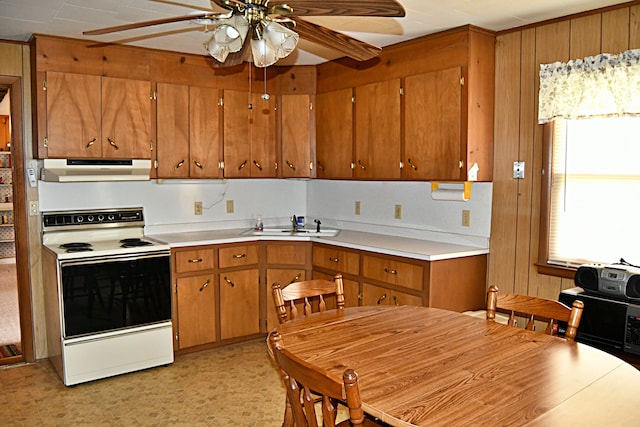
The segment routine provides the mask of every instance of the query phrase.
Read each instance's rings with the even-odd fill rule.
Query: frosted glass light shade
[[[267,43],[275,52],[276,57],[279,59],[286,57],[294,51],[298,43],[299,37],[297,33],[282,25],[276,22],[272,21],[265,26],[263,36]]]
[[[230,52],[238,52],[242,47],[248,31],[248,23],[242,16],[235,16],[221,22],[213,31],[213,35],[209,41],[205,46],[210,55],[220,62],[224,62]]]
[[[252,56],[254,64],[257,67],[264,68],[273,65],[279,58],[275,55],[275,50],[268,45],[265,39],[252,39],[251,42]]]

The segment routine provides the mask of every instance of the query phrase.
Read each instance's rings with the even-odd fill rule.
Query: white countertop
[[[343,230],[335,237],[281,236],[254,236],[246,229],[225,229],[223,230],[178,232],[161,234],[154,234],[147,236],[166,243],[173,248],[203,245],[260,241],[310,241],[329,244],[342,247],[430,261],[488,254],[490,249],[484,248],[439,242],[363,232]]]

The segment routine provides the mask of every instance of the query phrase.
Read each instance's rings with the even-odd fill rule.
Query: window
[[[546,260],[549,264],[572,266],[590,262],[613,263],[622,258],[634,264],[640,264],[640,222],[638,221],[640,210],[640,118],[632,117],[572,120],[555,119],[550,134],[552,140],[551,165],[544,169],[549,171],[547,190],[548,222],[542,229],[547,231]]]
[[[624,258],[628,262],[640,265],[640,251],[636,247],[640,239],[640,224],[636,223],[636,212],[640,212],[640,48],[616,54],[602,54],[562,63],[540,64],[538,122],[544,125],[544,158],[545,184],[542,189],[539,258],[538,268],[541,273],[573,277],[573,270],[569,268],[555,268],[552,266],[572,267],[589,262],[612,263]]]

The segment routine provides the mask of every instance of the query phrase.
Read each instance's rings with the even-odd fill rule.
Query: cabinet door
[[[174,255],[175,261],[175,271],[177,274],[193,272],[213,269],[215,265],[215,249],[204,247],[202,248],[183,250],[176,250]]]
[[[157,83],[157,159],[158,163],[157,174],[158,178],[185,178],[189,176],[189,92],[188,86],[175,84]]]
[[[356,252],[340,249],[333,246],[322,246],[313,244],[313,266],[328,269],[333,274],[340,273],[354,275],[359,275],[360,269],[359,270],[360,255]]]
[[[251,125],[250,128],[251,150],[251,177],[264,178],[276,177],[276,102],[273,96],[268,100],[263,100],[260,94],[252,94],[252,108],[250,112]]]
[[[327,178],[344,179],[352,177],[353,147],[353,90],[350,88],[316,95],[316,178]]]
[[[189,87],[189,148],[190,152],[189,173],[191,178],[219,178],[222,174],[219,165],[222,159],[221,154],[222,144],[220,122],[220,108],[218,104],[218,90],[214,88],[193,87]]]
[[[400,112],[400,79],[394,79],[356,87],[355,106],[355,154],[354,177],[362,179],[400,179],[400,164],[401,119]]]
[[[309,125],[312,119],[311,112],[311,101],[309,95],[282,95],[280,108],[281,114],[281,131],[282,149],[281,176],[287,178],[305,178],[311,176],[310,161],[311,144],[310,129]]]
[[[220,316],[221,338],[227,339],[255,334],[260,332],[259,321],[259,274],[258,269],[251,269],[247,270],[220,273]]]
[[[150,82],[146,81],[106,77],[102,78],[102,118],[103,158],[150,159],[152,146],[150,126],[151,118]]]
[[[424,270],[423,266],[415,264],[400,261],[391,257],[381,257],[366,255],[363,258],[363,276],[370,279],[376,280],[395,285],[422,291],[423,287]]]
[[[229,90],[224,92],[224,163],[225,167],[224,176],[229,178],[234,177],[275,177],[276,147],[275,101],[273,97],[268,100],[261,100],[261,95]]]
[[[212,274],[192,277],[177,279],[177,289],[178,341],[180,349],[191,347],[197,345],[209,343],[216,341],[215,291]]]
[[[345,279],[343,276],[343,281],[345,301],[345,307],[354,307],[359,305],[360,297],[359,286],[359,282],[353,280]],[[319,272],[313,272],[313,279],[333,280],[333,276],[325,273]]]
[[[47,72],[46,77],[47,138],[48,142],[47,154],[48,158],[102,158],[101,137],[101,80],[99,76],[93,76],[67,73]]]
[[[296,269],[267,269],[266,289],[267,323],[267,331],[269,331],[276,327],[279,323],[273,298],[272,286],[274,282],[278,282],[283,288],[292,283],[298,281],[306,280],[306,275],[303,267]],[[302,310],[302,305],[300,305],[299,310]]]
[[[454,68],[412,76],[405,78],[404,88],[405,110],[405,130],[403,179],[425,180],[429,179],[446,180],[454,180],[465,179],[460,163],[463,159],[464,142],[461,137],[462,97],[461,72],[460,66]]]
[[[362,305],[409,305],[422,306],[423,304],[422,297],[417,296],[375,285],[364,283],[363,286],[362,301]]]

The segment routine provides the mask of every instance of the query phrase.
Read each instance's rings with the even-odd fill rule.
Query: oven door
[[[170,320],[171,311],[170,256],[168,251],[118,255],[60,261],[61,280],[59,286],[63,328],[63,335],[65,339],[145,325]]]

